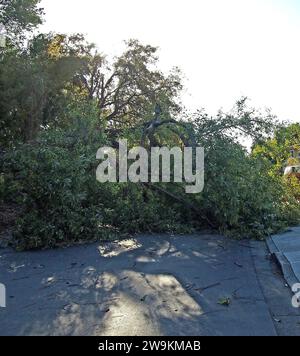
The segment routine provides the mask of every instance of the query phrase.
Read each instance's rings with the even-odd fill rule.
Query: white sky
[[[118,54],[123,48],[123,39],[136,38],[147,44],[160,47],[160,68],[166,70],[174,66],[179,66],[185,74],[187,92],[184,96],[184,103],[187,108],[192,109],[204,107],[213,115],[221,106],[226,110],[232,107],[233,103],[242,95],[250,96],[252,105],[263,107],[270,107],[279,118],[300,121],[300,0],[83,0],[41,0],[46,12],[46,22],[42,30],[69,33],[80,32],[86,34],[88,39],[97,44],[101,52],[109,54]]]

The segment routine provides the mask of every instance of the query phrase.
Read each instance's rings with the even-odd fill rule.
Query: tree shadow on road
[[[247,244],[237,243],[216,235],[187,236],[143,236],[124,241],[76,247],[63,250],[8,254],[0,266],[0,270],[6,267],[6,281],[9,288],[16,296],[8,308],[0,313],[1,320],[0,334],[21,335],[208,335],[225,335],[229,322],[233,334],[240,332],[237,313],[247,305],[250,312],[260,300],[251,295],[251,290],[236,303],[227,308],[218,304],[218,299],[228,295],[238,286],[243,291],[245,277],[249,288],[256,281]],[[13,273],[7,268],[13,264],[25,266]],[[37,266],[45,266],[38,270]]]

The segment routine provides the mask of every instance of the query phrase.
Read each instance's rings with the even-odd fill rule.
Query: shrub
[[[269,164],[247,154],[241,146],[229,138],[219,137],[212,138],[204,144],[206,153],[204,191],[196,195],[184,195],[183,199],[198,209],[196,213],[171,197],[149,189],[141,184],[126,183],[122,184],[99,184],[95,175],[97,166],[96,153],[100,146],[109,145],[106,138],[92,122],[78,120],[71,128],[62,130],[53,129],[43,132],[36,143],[19,146],[5,155],[3,159],[3,172],[0,178],[1,202],[12,203],[22,208],[14,230],[15,246],[19,249],[30,249],[47,248],[102,239],[118,238],[123,234],[145,232],[190,232],[197,228],[212,226],[217,230],[228,235],[246,238],[253,237],[261,239],[274,232],[299,221],[299,205],[291,185],[286,183],[283,178],[270,173]],[[183,190],[180,185],[167,184],[164,188],[172,192],[173,196],[178,196]]]
[[[7,188],[5,194],[22,207],[22,213],[16,224],[15,236],[19,248],[27,248],[54,247],[60,242],[79,241],[84,235],[87,239],[96,237],[104,232],[98,228],[102,224],[101,202],[96,201],[92,181],[94,177],[92,173],[95,167],[95,152],[89,142],[86,147],[78,143],[70,131],[66,134],[56,130],[55,132],[45,133],[35,145],[23,145],[6,155],[4,163],[5,183]]]
[[[2,200],[17,204],[23,208],[14,230],[15,243],[18,249],[27,249],[50,248],[77,242],[114,238],[125,232],[132,233],[146,231],[153,232],[176,231],[180,229],[178,213],[171,208],[162,205],[164,201],[150,192],[146,192],[142,186],[134,184],[101,184],[96,181],[96,168],[99,163],[96,159],[97,149],[105,144],[105,138],[88,123],[77,123],[75,127],[66,131],[58,130],[52,130],[44,132],[35,144],[22,145],[5,155],[3,165],[3,174],[1,178]]]
[[[249,237],[262,238],[276,231],[299,221],[300,211],[293,198],[287,190],[282,178],[269,174],[269,165],[261,160],[248,155],[241,146],[227,139],[217,139],[206,148],[205,187],[203,193],[198,197],[198,201],[204,214],[223,232],[230,235],[237,235],[243,237]]]

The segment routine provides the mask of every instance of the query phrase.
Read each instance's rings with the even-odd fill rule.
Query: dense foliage
[[[274,171],[279,174],[283,172],[284,167],[287,165],[292,165],[299,164],[300,142],[300,126],[297,122],[296,124],[287,125],[279,128],[275,133],[273,137],[263,141],[256,143],[253,150],[253,155],[262,157],[265,160],[270,162]],[[292,151],[297,154],[297,157],[293,157]]]
[[[254,157],[258,157],[264,161],[269,163],[269,174],[273,176],[282,176],[286,167],[289,166],[300,166],[300,125],[296,123],[294,124],[287,124],[277,129],[272,137],[266,140],[261,140],[254,145],[252,153]],[[285,186],[285,190],[295,198],[298,203],[300,202],[300,183],[299,176],[291,175],[287,175],[282,178],[282,184]]]
[[[91,240],[116,238],[125,233],[134,233],[144,231],[184,231],[184,227],[180,225],[179,211],[177,212],[162,199],[150,192],[146,192],[140,185],[132,184],[103,184],[97,183],[95,174],[98,163],[95,158],[95,153],[100,146],[105,144],[105,137],[88,121],[75,121],[70,129],[63,130],[59,129],[46,131],[40,135],[34,144],[23,144],[7,153],[3,160],[2,173],[2,198],[23,208],[21,212],[14,231],[15,242],[18,248],[27,248],[32,249],[44,247],[50,247]]]
[[[0,49],[0,169],[0,220],[10,208],[16,210],[13,228],[13,244],[20,249],[32,249],[72,244],[101,239],[119,238],[125,234],[144,232],[189,232],[206,227],[233,236],[263,238],[269,234],[299,221],[299,182],[292,178],[287,180],[282,177],[282,169],[290,144],[299,145],[298,126],[278,130],[278,124],[270,112],[262,113],[248,107],[245,97],[238,101],[230,113],[219,112],[214,118],[201,111],[191,114],[184,113],[180,104],[180,93],[182,86],[180,71],[176,68],[166,75],[157,69],[157,48],[132,40],[128,41],[124,53],[111,62],[81,35],[47,34],[32,34],[33,29],[42,22],[42,11],[37,0],[16,1],[2,0],[1,19],[8,31],[8,47]],[[176,146],[199,145],[205,147],[205,186],[203,192],[195,195],[185,195],[183,184],[174,183],[149,185],[125,183],[101,184],[96,181],[96,151],[103,145],[117,148],[117,138],[127,138],[131,146],[143,144],[148,150],[152,146]],[[256,144],[252,154],[248,153],[239,142],[251,138]],[[156,103],[160,103],[161,109],[153,113]]]

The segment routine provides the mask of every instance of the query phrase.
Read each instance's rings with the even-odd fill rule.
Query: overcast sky
[[[179,66],[185,74],[187,92],[184,96],[184,104],[191,109],[204,107],[212,115],[221,107],[228,110],[241,95],[249,96],[253,105],[261,107],[270,107],[279,118],[300,121],[300,0],[83,0],[41,0],[46,12],[46,22],[42,30],[69,33],[80,32],[86,34],[89,40],[96,43],[101,51],[108,54],[118,54],[123,48],[123,39],[136,38],[147,44],[158,46],[160,50],[160,69],[165,70],[173,66]]]

